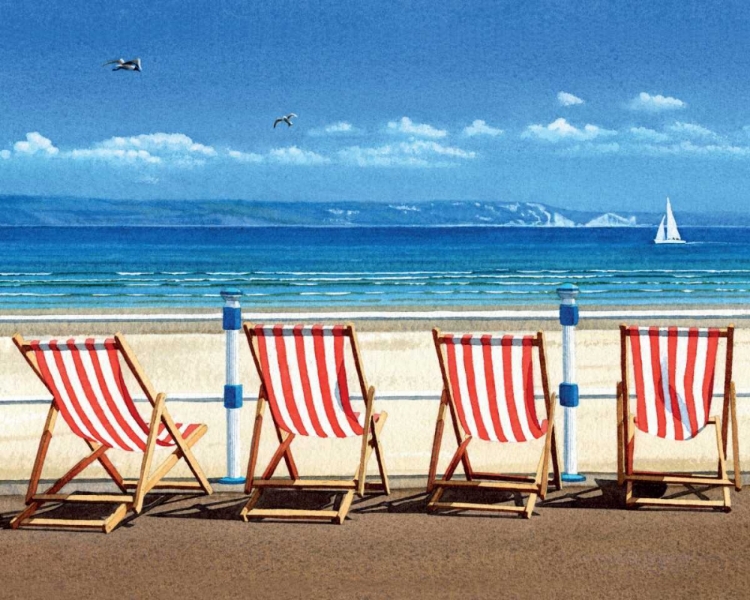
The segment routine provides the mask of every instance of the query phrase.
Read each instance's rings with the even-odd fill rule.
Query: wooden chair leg
[[[380,439],[380,434],[388,417],[387,413],[381,412],[376,423],[374,418],[371,418],[368,438],[365,448],[364,460],[360,463],[355,479],[357,483],[358,494],[362,497],[364,493],[364,488],[367,466],[369,463],[373,452],[375,453],[377,465],[379,472],[384,492],[386,495],[390,495],[390,487]]]
[[[146,486],[152,463],[154,450],[159,432],[159,425],[162,419],[164,408],[164,404],[166,398],[164,394],[158,394],[153,408],[148,437],[141,465],[139,478],[134,497],[134,509],[137,514],[141,512],[146,491]]]
[[[247,515],[255,506],[259,500],[264,490],[263,488],[257,488],[251,493],[250,497],[240,513],[242,518],[246,522],[249,520]]]
[[[472,439],[471,436],[467,436],[465,440],[463,440],[457,449],[442,478],[442,481],[447,481],[451,479],[459,463],[461,463],[466,454],[468,445]],[[469,480],[468,475],[466,480]]]
[[[617,480],[620,487],[624,482],[624,458],[625,454],[623,446],[625,438],[623,417],[622,410],[623,401],[622,396],[622,383],[618,381],[616,392],[616,397],[617,401],[616,406],[617,444]]]
[[[557,438],[557,427],[554,427],[552,434],[551,454],[553,473],[553,482],[557,491],[562,490],[563,486],[562,479],[562,471],[560,465],[559,452]]]
[[[372,449],[372,442],[375,437],[373,424],[372,422],[373,418],[374,387],[370,386],[367,391],[366,404],[366,408],[362,438],[361,443],[360,459],[356,475],[357,485],[357,492],[360,498],[364,496],[367,466]]]
[[[254,475],[257,464],[262,427],[265,408],[265,395],[264,388],[261,386],[256,407],[256,413],[253,430],[246,477],[245,492],[247,495],[252,491],[253,485]]]
[[[445,413],[448,401],[445,389],[442,394],[433,438],[433,443],[428,473],[427,492],[431,493],[434,487],[434,483],[436,478],[437,467],[439,459],[439,455],[445,423]]]
[[[50,442],[52,438],[57,416],[59,411],[56,407],[53,401],[50,406],[46,420],[44,429],[41,437],[26,494],[26,504],[30,503],[32,497],[36,494]]]
[[[262,475],[261,479],[265,480],[271,478],[275,472],[283,457],[285,456],[289,446],[292,442],[294,438],[294,435],[290,434],[277,448]]]
[[[345,520],[353,500],[354,496],[354,490],[347,491],[342,500],[338,511],[336,516],[332,521],[339,524],[343,524]]]
[[[736,394],[734,381],[731,383],[730,398],[731,424],[732,426],[732,449],[733,465],[735,489],[738,491],[742,491],[742,481],[738,433],[738,427],[736,409]]]
[[[555,424],[554,420],[555,416],[555,406],[557,401],[556,394],[552,393],[550,401],[550,406],[548,407],[547,430],[545,437],[545,442],[538,476],[541,485],[540,492],[540,498],[545,499],[548,485],[549,461],[550,463],[551,448],[554,438]]]
[[[537,497],[537,493],[531,493],[528,498],[525,509],[523,513],[521,513],[526,519],[530,519],[532,515],[536,503]]]
[[[287,444],[284,453],[282,457],[285,463],[289,475],[292,480],[299,480],[299,475],[297,467],[292,455],[290,447],[291,441],[296,436],[292,433],[284,432],[276,426],[277,436],[281,445],[291,436],[290,444]]]
[[[716,417],[715,425],[717,448],[719,456],[719,476],[722,480],[726,480],[727,476],[726,465],[726,454],[725,456],[726,443],[723,439],[723,433],[727,427],[723,427],[719,417]],[[723,506],[725,512],[731,512],[731,499],[728,486],[722,486]]]
[[[188,443],[179,431],[165,406],[162,412],[161,419],[165,426],[171,434],[180,453],[202,489],[207,495],[213,492],[212,487],[191,449],[192,445]]]
[[[382,412],[378,423],[373,423],[372,425],[374,433],[374,449],[378,468],[385,495],[390,495],[391,491],[388,475],[385,463],[384,455],[381,442],[381,432],[387,418],[387,413]]]

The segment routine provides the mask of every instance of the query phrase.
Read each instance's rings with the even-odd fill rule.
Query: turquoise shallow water
[[[264,228],[43,228],[0,228],[0,309],[130,307],[218,307],[220,290],[232,286],[246,294],[242,304],[266,307],[376,306],[549,306],[557,303],[556,287],[567,281],[581,288],[581,302],[588,305],[701,304],[743,304],[750,301],[750,228],[684,228],[682,234],[689,243],[679,246],[656,246],[651,242],[655,232],[646,228]]]

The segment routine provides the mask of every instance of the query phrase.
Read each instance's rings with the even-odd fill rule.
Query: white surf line
[[[298,312],[243,312],[242,319],[249,322],[335,320],[367,320],[371,321],[428,320],[446,319],[455,320],[559,320],[558,310],[497,310],[459,311],[437,310],[433,311],[362,311]],[[164,314],[72,314],[50,315],[0,315],[0,323],[36,322],[41,323],[63,322],[74,323],[107,322],[202,322],[221,321],[223,313],[168,313]],[[590,320],[613,320],[635,318],[750,318],[750,309],[672,309],[666,307],[659,309],[637,310],[580,310],[580,318]]]
[[[153,314],[86,314],[34,315],[0,315],[0,323],[7,322],[13,323],[30,322],[50,323],[55,322],[83,323],[98,322],[204,322],[216,321],[221,322],[223,313],[219,313]]]

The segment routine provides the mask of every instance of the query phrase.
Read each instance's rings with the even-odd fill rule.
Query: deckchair
[[[390,491],[381,442],[381,432],[388,416],[386,412],[375,413],[373,406],[375,389],[367,384],[353,325],[274,326],[252,325],[245,323],[244,328],[261,383],[257,406],[246,481],[246,492],[251,495],[241,514],[244,520],[260,518],[327,520],[340,524],[344,522],[356,491],[361,498],[366,490],[383,490],[387,496]],[[332,438],[362,437],[358,466],[353,479],[337,480],[300,479],[290,446],[297,436]],[[266,488],[305,490],[310,489],[335,490],[344,494],[337,510],[316,510],[255,508]],[[270,405],[271,418],[280,444],[260,478],[255,477],[264,414],[266,403]],[[366,408],[364,415],[353,410],[349,385],[355,377]],[[366,483],[366,467],[374,450],[381,481]],[[272,478],[282,458],[291,479]]]
[[[51,528],[56,527],[101,530],[108,534],[132,511],[138,514],[142,511],[145,494],[154,489],[197,490],[210,494],[213,490],[190,449],[207,431],[206,425],[174,423],[166,406],[166,394],[156,393],[123,336],[118,333],[113,338],[101,339],[91,338],[26,342],[18,333],[12,339],[30,366],[51,394],[52,399],[36,456],[26,496],[26,508],[11,521],[11,527],[32,526]],[[58,415],[62,416],[71,431],[88,445],[90,452],[45,491],[37,494],[39,483]],[[112,494],[61,493],[62,489],[87,467],[97,461],[122,493]],[[107,503],[115,505],[114,509],[104,520],[60,518],[34,515],[42,506],[49,504]],[[106,453],[113,449],[143,453],[138,480],[124,480]],[[144,420],[135,404],[124,378],[120,357],[124,360],[150,404],[150,420]],[[161,481],[180,459],[184,458],[197,482]],[[173,451],[152,473],[151,468],[156,446],[175,447]]]
[[[430,512],[440,509],[475,510],[516,513],[530,519],[538,496],[544,500],[547,490],[550,457],[552,461],[553,482],[558,490],[562,487],[558,459],[554,420],[556,396],[549,391],[542,331],[532,335],[458,335],[441,333],[436,327],[433,336],[443,380],[443,388],[434,436],[427,491],[432,494],[427,505]],[[475,437],[484,441],[508,443],[521,443],[545,437],[535,476],[474,471],[469,460],[468,445]],[[499,504],[440,501],[447,488],[498,490],[529,494],[525,506],[510,506]],[[435,478],[442,439],[446,409],[450,412],[458,447],[441,479]],[[533,353],[537,351],[546,416],[546,420],[540,422],[535,406]],[[466,480],[454,480],[453,476],[460,462],[463,467]]]
[[[621,325],[621,380],[617,387],[618,440],[618,483],[626,485],[626,506],[633,507],[644,505],[703,508],[722,508],[728,513],[731,509],[729,487],[733,485],[739,492],[741,485],[739,446],[737,428],[735,387],[732,378],[733,343],[733,325],[725,329],[710,328],[644,327]],[[634,465],[636,430],[664,439],[678,441],[691,440],[708,425],[715,427],[718,456],[718,471],[716,476],[693,473],[676,473],[635,470]],[[714,500],[635,497],[633,482],[657,482],[669,484],[722,486],[722,501]],[[711,416],[711,409],[717,355],[721,339],[726,340],[722,416]],[[734,481],[728,480],[726,468],[728,429],[731,420],[734,467]],[[628,376],[631,363],[635,390],[636,414],[631,414],[631,388]],[[628,361],[628,344],[632,350]]]

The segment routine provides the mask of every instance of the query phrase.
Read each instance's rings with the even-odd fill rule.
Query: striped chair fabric
[[[327,326],[318,325],[272,326],[256,325],[252,331],[258,342],[258,357],[261,367],[262,382],[266,391],[274,420],[281,429],[294,434],[321,438],[361,436],[364,430],[364,416],[352,410],[349,388],[346,355],[352,356],[351,336],[343,325]]]
[[[447,376],[457,413],[464,430],[470,435],[488,441],[511,442],[523,442],[541,437],[547,430],[547,421],[540,422],[537,416],[534,399],[534,376],[532,353],[536,336],[505,335],[501,336],[467,334],[462,336],[447,335],[441,336],[440,342],[445,345]]]
[[[706,426],[710,413],[719,336],[719,330],[714,328],[634,327],[627,328],[631,343],[635,389],[637,402],[636,415],[636,426],[642,431],[661,438],[676,440],[687,440],[692,438]]]
[[[119,352],[114,338],[99,340],[89,338],[84,340],[69,340],[30,341],[31,346],[46,384],[53,396],[55,404],[72,431],[81,438],[126,451],[145,451],[150,425],[141,417],[125,384],[119,360]],[[162,446],[175,446],[174,438],[161,423],[156,444]],[[200,425],[196,424],[176,424],[183,437],[188,437]]]

